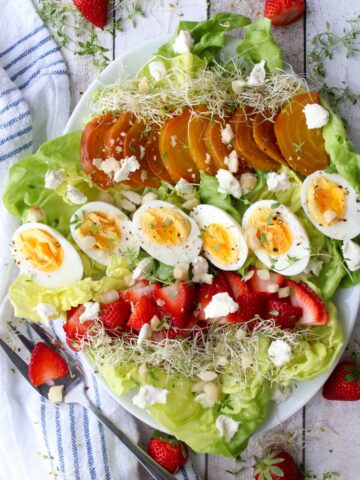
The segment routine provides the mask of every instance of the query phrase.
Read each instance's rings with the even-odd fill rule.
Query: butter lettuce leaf
[[[355,189],[360,194],[360,154],[356,153],[352,143],[346,139],[346,130],[344,124],[338,115],[331,111],[328,105],[322,100],[323,105],[329,110],[330,114],[329,122],[323,127],[323,136],[325,143],[325,148],[330,158],[331,162],[336,168],[339,174],[343,176]]]
[[[100,300],[101,295],[110,290],[121,290],[127,287],[127,277],[130,272],[127,261],[122,256],[112,257],[107,270],[107,275],[98,280],[93,280],[89,277],[66,286],[52,289],[42,286],[33,281],[29,276],[23,275],[18,276],[9,288],[9,296],[16,317],[25,318],[31,321],[40,322],[43,320],[36,314],[35,307],[41,303],[50,304],[54,306],[61,315],[71,308],[91,300]]]
[[[237,48],[237,53],[246,59],[250,59],[253,63],[257,63],[264,59],[266,63],[266,67],[270,73],[274,72],[277,69],[283,69],[283,51],[275,41],[271,33],[271,21],[266,18],[261,18],[256,21],[244,27],[245,35],[244,39]]]

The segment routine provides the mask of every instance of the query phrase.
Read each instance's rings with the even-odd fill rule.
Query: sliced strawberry
[[[290,303],[294,306],[302,308],[302,315],[298,323],[302,325],[324,325],[328,323],[328,314],[324,303],[315,293],[310,287],[303,283],[297,283],[288,279],[285,285],[290,287],[292,291],[290,298]]]
[[[222,275],[226,275],[225,276],[230,287],[231,294],[234,300],[237,300],[238,297],[244,294],[250,293],[249,292],[249,288],[245,281],[241,278],[241,276],[234,272],[222,272],[221,276]]]
[[[274,319],[276,326],[282,329],[293,329],[295,325],[300,319],[302,315],[302,310],[300,307],[296,306],[277,300],[268,300],[266,307],[267,314],[266,318]]]
[[[85,336],[90,327],[91,327],[95,324],[92,320],[88,320],[83,322],[80,321],[80,315],[85,311],[85,307],[81,304],[80,306],[71,308],[67,313],[67,321],[63,326],[66,336],[67,342],[70,347],[75,350],[79,350],[78,345],[80,344],[80,340]]]
[[[269,272],[270,278],[265,280],[260,277],[264,273],[261,271],[255,270],[254,274],[247,283],[251,290],[258,293],[260,292],[268,294],[270,296],[272,293],[272,287],[277,285],[279,288],[283,286],[286,280],[284,276],[280,274],[273,272]]]
[[[264,10],[264,17],[271,19],[272,24],[276,26],[284,26],[289,24],[295,21],[302,16],[305,10],[305,4],[304,0],[266,0]]]
[[[154,291],[159,288],[159,284],[154,283],[150,283],[146,280],[140,280],[133,286],[126,290],[122,291],[120,295],[121,299],[125,300],[134,304],[142,297],[145,296],[151,298]]]
[[[108,6],[108,0],[73,0],[73,3],[89,22],[93,24],[93,25],[102,29],[106,25]]]
[[[100,320],[103,324],[106,330],[109,330],[111,334],[117,336],[116,334],[121,332],[122,328],[125,326],[130,316],[131,310],[130,303],[120,298],[118,301],[108,304],[102,304],[100,311]]]
[[[262,295],[253,292],[249,292],[244,294],[237,298],[237,302],[240,308],[235,312],[226,316],[225,318],[228,323],[240,323],[247,322],[253,319],[257,315],[261,316],[262,312],[263,299]]]
[[[43,342],[38,342],[34,347],[30,360],[28,373],[31,384],[37,387],[51,380],[54,380],[68,375],[69,371],[66,361],[55,351]]]
[[[194,287],[184,283],[179,283],[177,284],[155,289],[153,293],[153,296],[162,313],[171,317],[172,324],[176,327],[185,328],[190,311],[193,309],[196,291]]]
[[[231,296],[231,291],[229,283],[225,275],[220,274],[216,277],[214,277],[212,285],[205,284],[201,284],[199,291],[198,298],[198,306],[196,310],[196,316],[201,320],[205,320],[205,314],[204,309],[210,302],[213,296],[219,293],[227,292]]]
[[[144,324],[149,323],[155,315],[160,317],[160,313],[153,299],[152,299],[147,296],[142,296],[137,302],[133,310],[127,323],[127,327],[137,332],[139,332]]]

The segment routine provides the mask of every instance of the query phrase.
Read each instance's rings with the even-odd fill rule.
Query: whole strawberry
[[[276,26],[284,26],[289,24],[295,21],[302,16],[305,10],[305,4],[304,0],[266,0],[264,8],[264,17],[271,19],[272,24]]]
[[[108,6],[108,0],[73,0],[74,4],[87,20],[95,26],[103,29],[106,23]]]
[[[302,480],[303,476],[300,472],[299,468],[290,454],[284,450],[280,450],[268,449],[265,453],[262,459],[258,461],[255,467],[255,480]]]
[[[185,444],[177,440],[171,436],[155,430],[151,439],[148,445],[148,452],[151,457],[164,468],[171,473],[174,473],[184,466],[188,457],[188,450]]]
[[[360,400],[360,366],[350,359],[339,363],[334,370],[326,382],[323,388],[323,397],[329,400],[352,401]]]

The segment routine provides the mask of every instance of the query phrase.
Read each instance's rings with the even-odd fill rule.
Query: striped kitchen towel
[[[129,480],[148,479],[149,476],[140,472],[136,460],[115,437],[86,410],[78,405],[51,405],[41,398],[14,369],[1,350],[0,355],[0,423],[2,432],[0,436],[0,480],[47,480],[52,478],[62,480]],[[3,189],[6,179],[6,172],[13,163],[35,151],[42,142],[60,135],[69,116],[70,104],[69,83],[65,63],[60,51],[51,38],[49,32],[38,16],[31,0],[0,0],[1,21],[0,38],[0,194]],[[7,335],[6,324],[12,317],[12,309],[6,297],[7,290],[11,280],[17,273],[10,259],[8,244],[17,223],[0,203],[0,335]],[[94,375],[90,375],[90,393],[94,402],[121,428],[135,440],[139,440],[138,424],[133,417],[120,407],[101,386]],[[194,480],[198,479],[192,464],[188,462],[187,466],[176,476],[182,480]],[[32,331],[22,331],[32,339]],[[58,334],[52,325],[54,335]]]

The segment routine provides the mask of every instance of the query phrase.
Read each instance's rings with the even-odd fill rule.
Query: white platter
[[[168,41],[169,37],[162,37],[146,43],[130,50],[111,63],[93,83],[88,88],[74,110],[65,129],[65,133],[82,129],[84,125],[91,115],[90,105],[92,93],[98,88],[115,82],[121,76],[132,77],[147,62],[149,61],[160,45]],[[280,424],[300,409],[313,397],[322,386],[332,371],[328,372],[312,380],[297,383],[291,395],[281,404],[273,406],[265,423],[257,431],[265,431]],[[360,294],[360,286],[347,289],[342,289],[338,291],[334,299],[343,325],[345,340],[344,348],[350,337],[357,318]],[[131,401],[136,392],[132,391],[121,397],[114,394],[102,378],[102,383],[119,404],[138,418],[154,428],[162,429],[145,411],[138,408]],[[226,49],[229,54],[235,54],[235,42],[229,41]],[[85,362],[90,369],[90,363],[84,358]]]

